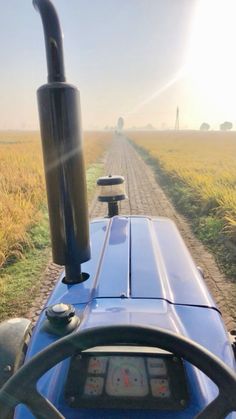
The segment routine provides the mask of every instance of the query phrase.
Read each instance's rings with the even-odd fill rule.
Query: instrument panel
[[[71,407],[92,408],[113,408],[172,409],[177,410],[185,408],[188,400],[186,379],[184,367],[181,359],[171,354],[143,353],[100,353],[83,352],[75,356],[71,359],[70,366],[65,388],[65,397],[67,402]]]

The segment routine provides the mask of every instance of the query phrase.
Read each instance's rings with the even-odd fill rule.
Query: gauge
[[[87,377],[84,388],[84,395],[89,396],[97,396],[101,395],[103,390],[104,380],[102,377],[94,377],[91,376]]]
[[[152,393],[153,397],[164,398],[166,398],[170,397],[170,392],[169,383],[168,379],[167,379],[154,378],[150,380],[151,388]]]
[[[134,409],[138,410],[143,409],[148,410],[153,409],[156,411],[162,410],[174,411],[186,408],[189,401],[187,381],[184,365],[181,359],[172,354],[158,353],[146,350],[141,352],[134,351],[131,352],[132,348],[128,348],[129,352],[122,346],[111,351],[110,348],[104,352],[98,351],[85,351],[72,357],[66,382],[65,389],[65,399],[69,406],[73,408],[84,409]],[[185,403],[181,403],[184,399]]]
[[[145,367],[144,359],[140,357],[132,357],[116,356],[112,356],[110,359],[107,378],[106,385],[106,393],[111,396],[117,396],[121,397],[125,396],[142,397],[148,395],[148,385],[146,372]]]
[[[162,376],[167,374],[167,371],[165,361],[161,358],[148,357],[147,359],[147,363],[149,375],[154,376]]]
[[[88,369],[88,373],[93,374],[104,374],[106,370],[107,361],[107,357],[94,356],[90,358],[89,363]]]

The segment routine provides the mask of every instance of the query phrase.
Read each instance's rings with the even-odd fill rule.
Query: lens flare
[[[181,79],[183,78],[186,73],[186,68],[184,65],[169,81],[158,89],[154,91],[151,95],[144,100],[138,104],[129,112],[125,115],[126,117],[132,115],[136,113],[146,105],[153,101],[153,100],[158,98],[158,97],[172,86]]]

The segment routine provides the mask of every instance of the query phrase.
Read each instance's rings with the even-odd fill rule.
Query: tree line
[[[226,121],[224,122],[219,125],[219,129],[222,131],[227,131],[232,129],[233,127],[233,126],[232,122],[228,121]],[[200,130],[203,131],[208,131],[210,129],[210,125],[208,123],[204,122],[200,125]]]

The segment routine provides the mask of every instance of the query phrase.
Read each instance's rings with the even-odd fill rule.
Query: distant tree
[[[149,130],[154,130],[154,128],[152,124],[148,123],[144,128],[144,129]]]
[[[203,122],[200,127],[200,130],[203,131],[208,131],[210,129],[210,125],[208,123],[204,122]]]
[[[228,121],[223,122],[225,123],[220,124],[220,130],[225,131],[230,130],[234,127],[233,126],[232,122]]]
[[[124,119],[121,117],[120,117],[117,122],[117,128],[119,131],[123,131],[122,130],[124,126]]]

